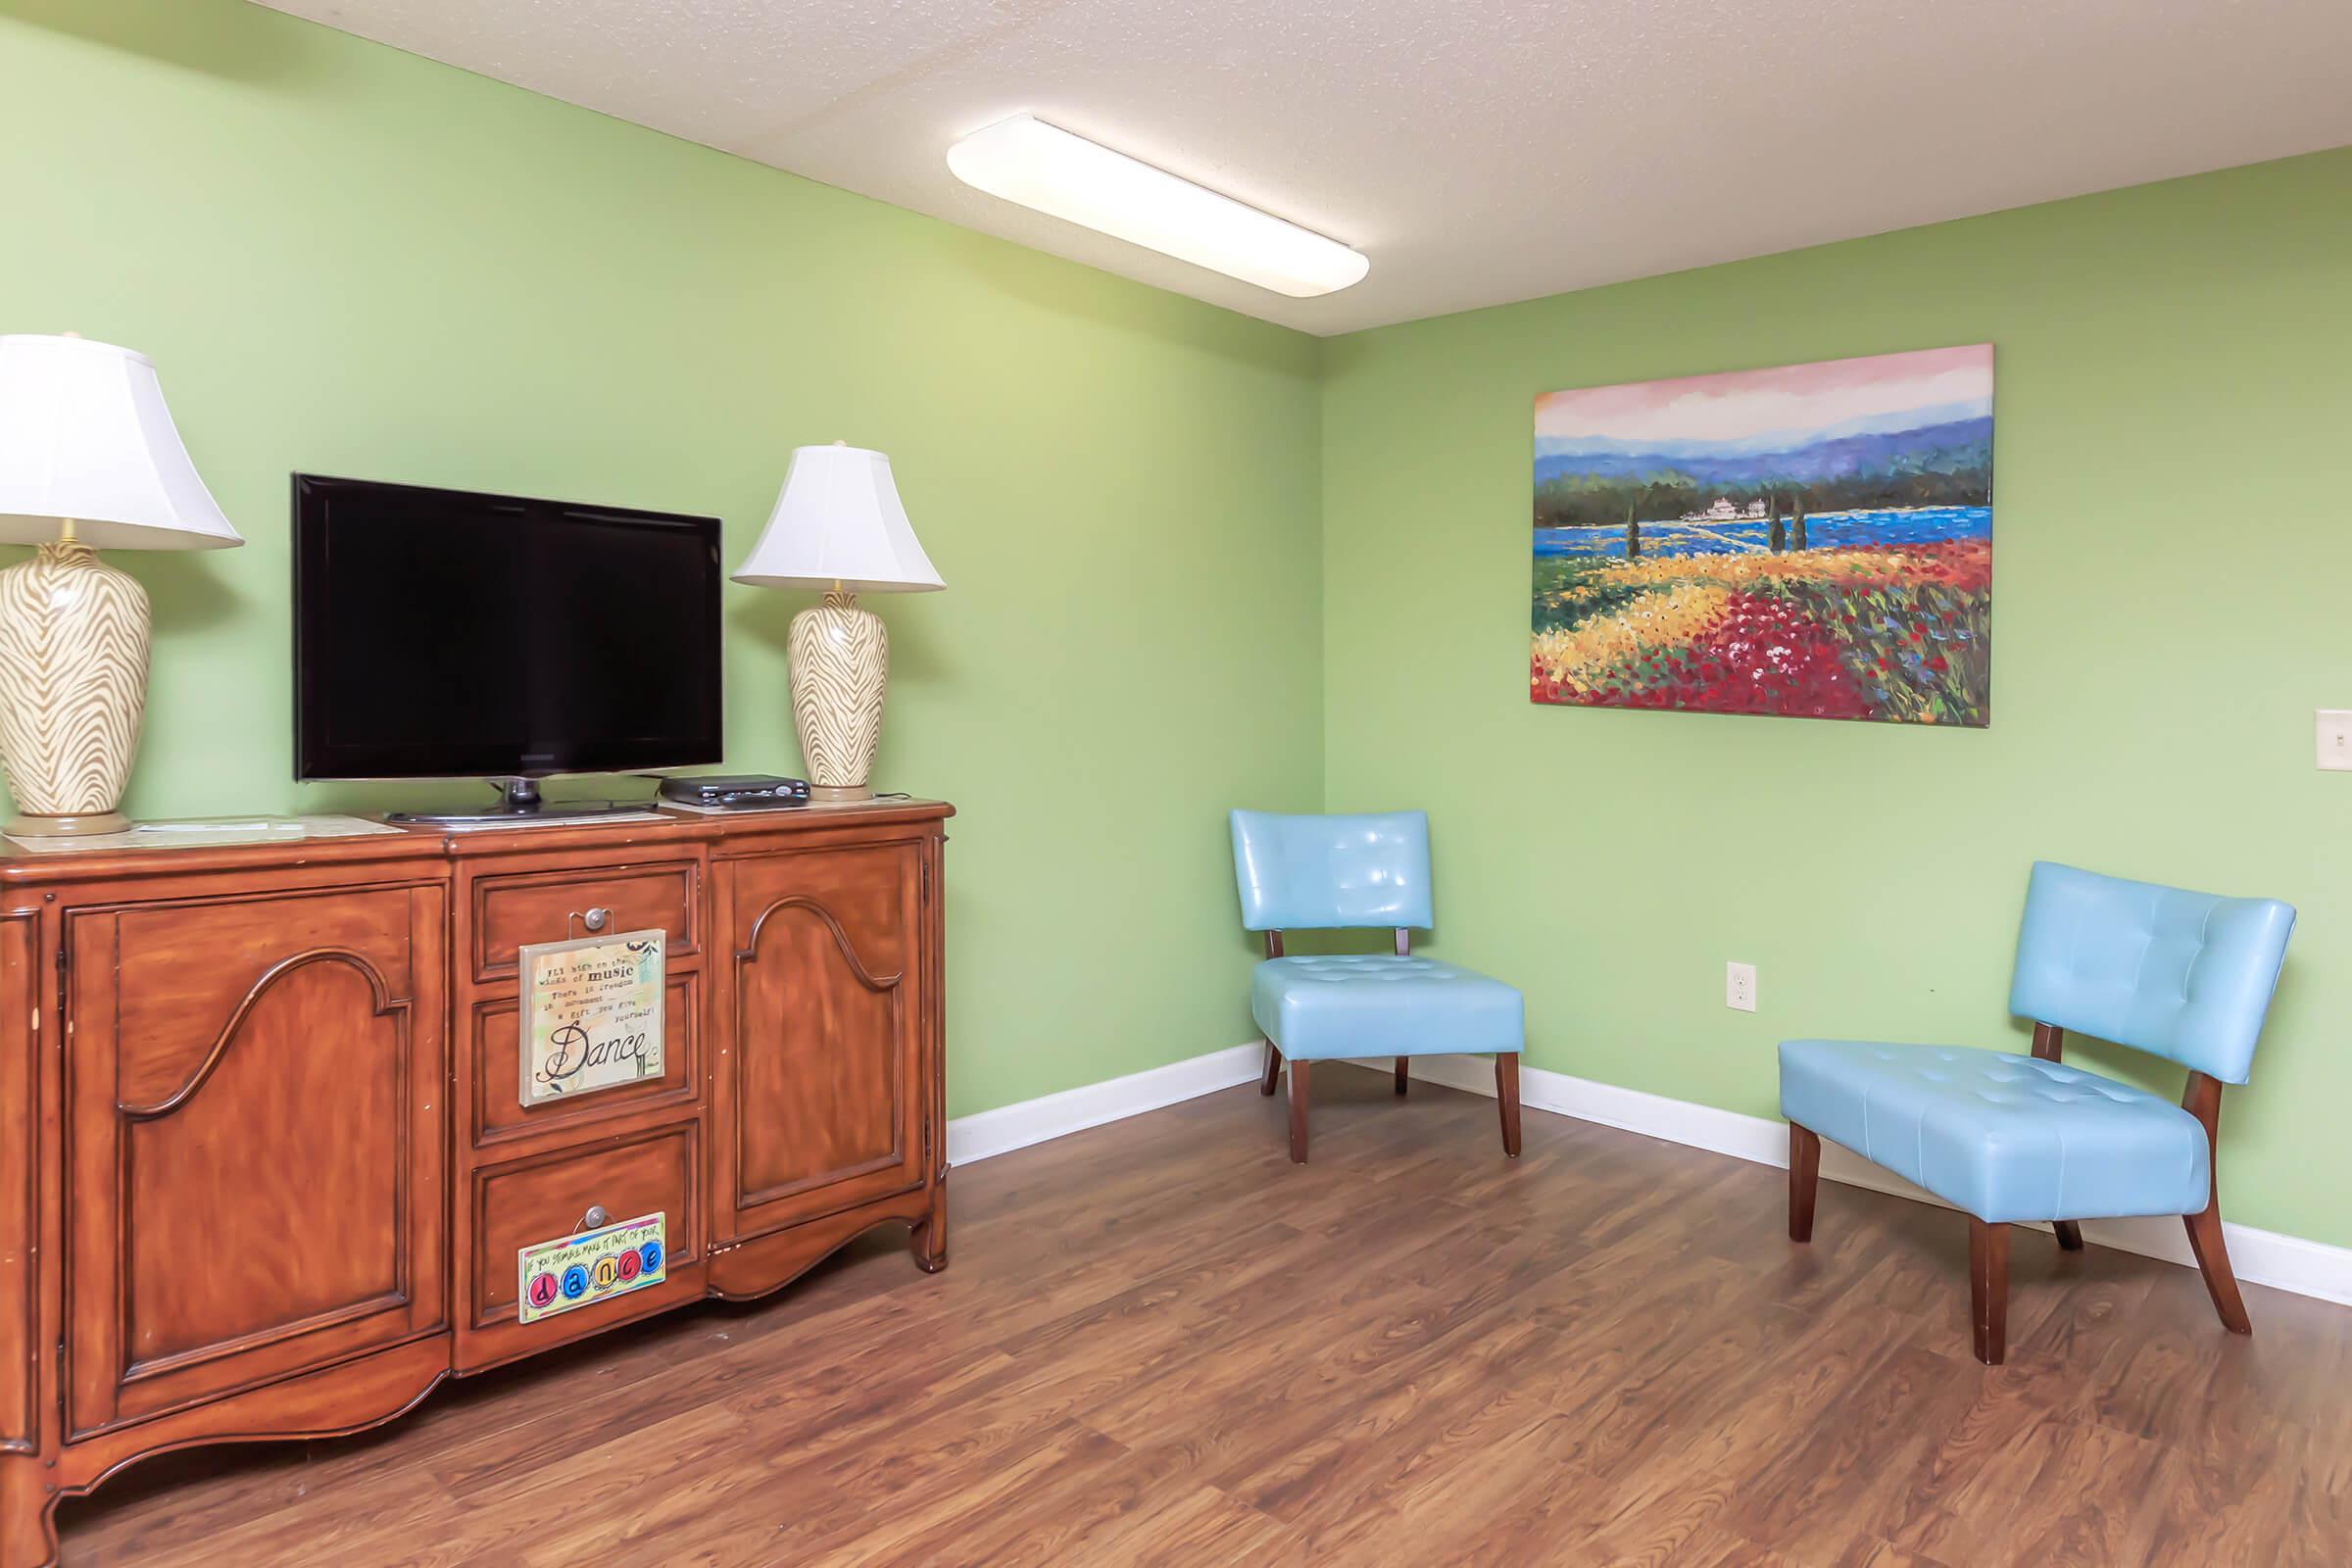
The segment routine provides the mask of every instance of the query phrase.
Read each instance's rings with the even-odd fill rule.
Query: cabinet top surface
[[[386,827],[380,820],[361,818],[243,818],[243,823],[343,823],[310,835],[290,825],[276,830],[255,827],[255,837],[239,843],[182,825],[185,836],[139,843],[128,835],[109,835],[101,846],[27,849],[17,840],[0,838],[0,887],[225,870],[349,865],[387,861],[455,861],[485,858],[601,850],[623,854],[642,849],[687,848],[701,842],[768,840],[836,830],[937,822],[955,813],[948,803],[912,798],[738,812],[697,812],[651,807],[621,818],[555,821],[458,829],[435,825]]]

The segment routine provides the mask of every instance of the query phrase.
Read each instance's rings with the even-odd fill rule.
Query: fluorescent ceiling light
[[[949,148],[948,165],[958,178],[980,190],[1292,297],[1310,298],[1348,287],[1365,277],[1370,264],[1362,254],[1318,234],[1021,113],[972,133]]]

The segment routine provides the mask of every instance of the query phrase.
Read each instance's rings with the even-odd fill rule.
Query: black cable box
[[[758,809],[806,805],[809,799],[809,786],[805,780],[765,775],[668,777],[662,781],[659,794],[663,801],[694,808]]]

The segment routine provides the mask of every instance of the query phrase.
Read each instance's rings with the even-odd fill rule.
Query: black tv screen
[[[722,758],[718,520],[298,474],[294,477],[295,772],[300,779],[540,776],[561,772],[622,771],[719,761]]]

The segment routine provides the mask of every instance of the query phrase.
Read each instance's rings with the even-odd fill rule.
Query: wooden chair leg
[[[2063,1060],[2064,1031],[2059,1026],[2037,1021],[2034,1026],[2031,1054],[2039,1059],[2055,1062]],[[2059,1247],[2064,1250],[2081,1251],[2083,1247],[2079,1224],[2073,1221],[2055,1221],[2053,1227]]]
[[[2252,1332],[2250,1319],[2228,1256],[2217,1200],[2199,1214],[2183,1216],[2188,1238],[2218,1315],[2229,1332],[2247,1336]]]
[[[1517,1053],[1498,1053],[1494,1058],[1502,1142],[1507,1156],[1517,1158],[1522,1151],[1519,1085],[1519,1057]]]
[[[1788,1194],[1788,1236],[1793,1243],[1809,1243],[1814,1225],[1821,1146],[1818,1134],[1791,1121],[1789,1126]]]
[[[1290,1156],[1294,1163],[1306,1163],[1308,1158],[1308,1120],[1309,1061],[1294,1058],[1289,1064]]]
[[[2222,1084],[2201,1072],[2190,1073],[2181,1103],[2200,1123],[2207,1137],[2210,1157],[2208,1202],[2201,1213],[2183,1216],[2188,1238],[2218,1314],[2230,1333],[2251,1334],[2251,1323],[2226,1250],[2218,1199],[2218,1125]]]
[[[1401,1097],[1407,1095],[1409,1056],[1399,1055],[1395,1058],[1395,1095]]]
[[[2005,1358],[2005,1337],[2008,1297],[2008,1261],[2009,1224],[1991,1223],[1971,1215],[1971,1304],[1975,1355],[1984,1365],[2001,1365]]]
[[[1261,1083],[1261,1095],[1271,1097],[1275,1091],[1282,1064],[1282,1055],[1269,1037],[1266,1041],[1266,1057]]]

